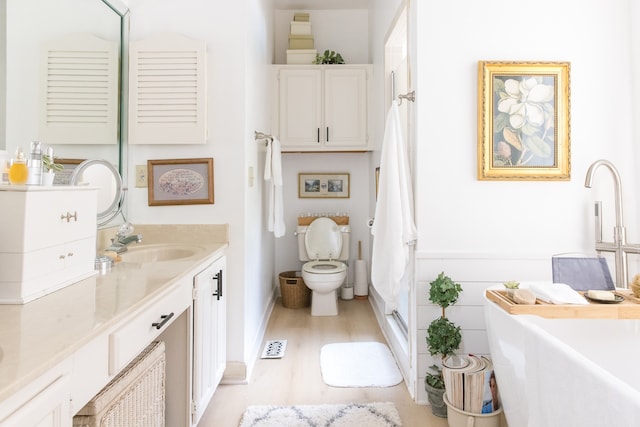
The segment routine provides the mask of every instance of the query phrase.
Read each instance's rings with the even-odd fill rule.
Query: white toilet
[[[312,291],[311,316],[332,316],[338,314],[337,297],[337,291],[343,283],[347,275],[347,266],[345,262],[349,259],[349,238],[350,228],[347,224],[338,226],[331,218],[322,217],[315,219],[309,226],[298,226],[297,231],[299,259],[306,262],[302,267],[302,276],[305,283]]]

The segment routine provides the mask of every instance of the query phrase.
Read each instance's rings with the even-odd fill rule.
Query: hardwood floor
[[[339,316],[323,317],[312,317],[309,309],[287,309],[277,302],[268,325],[265,340],[286,339],[288,344],[283,359],[258,359],[250,383],[246,385],[220,385],[200,422],[198,427],[237,427],[246,407],[250,405],[282,405],[389,401],[395,404],[400,414],[404,427],[422,426],[427,427],[447,427],[447,420],[432,416],[430,407],[414,403],[404,383],[393,387],[379,388],[338,388],[328,386],[322,382],[319,360],[321,346],[330,343],[356,341],[369,341],[386,342],[379,328],[368,300],[339,300]]]

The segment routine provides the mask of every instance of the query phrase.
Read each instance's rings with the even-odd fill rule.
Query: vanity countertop
[[[109,272],[91,277],[23,305],[0,305],[0,402],[77,350],[92,339],[120,322],[151,299],[194,270],[206,267],[208,261],[222,253],[228,245],[228,225],[135,225],[135,232],[143,234],[143,242],[139,245],[179,244],[193,248],[193,254],[176,260],[147,263],[127,262],[125,253]],[[98,245],[105,240],[99,236]],[[131,244],[132,253],[136,245]]]

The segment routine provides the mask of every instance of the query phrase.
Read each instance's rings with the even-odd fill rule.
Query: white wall
[[[488,285],[508,280],[551,280],[551,254],[566,252],[594,252],[593,200],[604,200],[604,239],[612,240],[613,188],[606,169],[598,172],[594,189],[584,189],[584,177],[590,162],[606,157],[616,165],[622,178],[629,242],[640,242],[637,219],[637,183],[634,114],[631,45],[631,0],[593,1],[570,0],[564,1],[542,0],[532,9],[527,2],[501,1],[413,2],[417,19],[417,68],[416,79],[418,128],[416,206],[419,235],[417,256],[419,288],[419,374],[422,378],[431,361],[424,343],[427,325],[436,315],[426,303],[428,283],[442,270],[464,286],[463,300],[452,311],[452,317],[463,326],[463,352],[487,352],[481,303],[483,290]],[[477,60],[571,61],[571,156],[572,178],[569,182],[481,181],[476,180],[477,138]],[[424,391],[419,389],[419,400],[425,401]]]
[[[253,139],[253,130],[270,123],[265,66],[271,63],[273,46],[272,29],[272,11],[269,0],[263,0],[256,5],[254,1],[212,2],[205,0],[184,0],[178,5],[172,0],[141,0],[131,3],[131,40],[139,40],[161,31],[176,32],[192,38],[206,41],[208,58],[207,99],[208,142],[204,145],[168,146],[130,146],[129,168],[131,176],[135,164],[145,164],[148,159],[214,157],[214,205],[147,206],[147,189],[130,188],[129,203],[132,223],[229,223],[228,274],[228,356],[232,374],[236,379],[244,377],[244,370],[249,369],[256,338],[264,326],[272,298],[272,263],[269,256],[263,257],[259,253],[272,245],[272,237],[263,232],[262,199],[262,183],[258,179],[251,188],[248,181],[248,169],[252,166],[259,177],[258,149]]]

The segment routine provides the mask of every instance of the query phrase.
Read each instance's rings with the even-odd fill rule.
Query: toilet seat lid
[[[339,261],[328,261],[311,261],[304,264],[302,268],[305,272],[316,274],[332,274],[339,273],[346,270],[346,265]]]
[[[342,234],[337,225],[331,218],[321,217],[314,220],[308,227],[304,237],[305,248],[309,259],[322,260],[338,259],[342,249]]]

